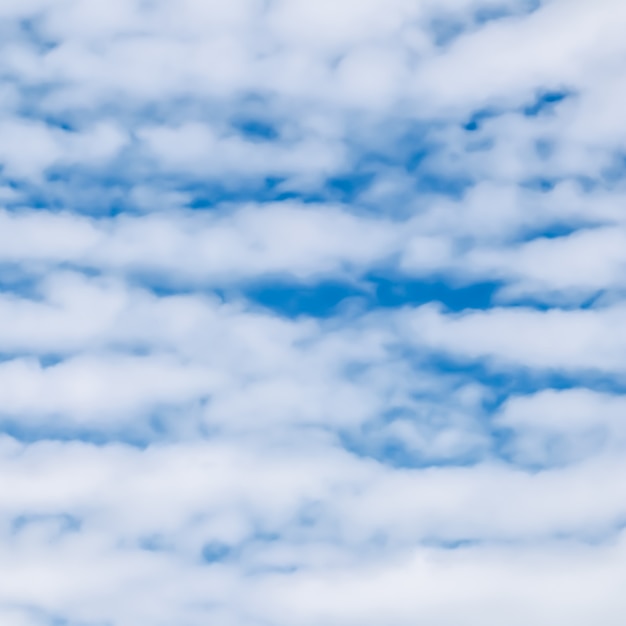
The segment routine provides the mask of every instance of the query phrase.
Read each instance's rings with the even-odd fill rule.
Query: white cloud
[[[108,2],[30,0],[3,3],[0,54],[0,513],[0,621],[11,626],[165,626],[432,625],[622,624],[624,612],[625,402],[623,151],[624,7],[618,1],[396,0]],[[295,313],[287,315],[253,294],[279,283]],[[303,302],[316,296],[322,315],[305,315]],[[489,281],[500,284],[493,298],[475,296]]]
[[[624,339],[620,326],[624,313],[621,305],[606,308],[582,310],[563,310],[553,309],[546,311],[524,308],[494,308],[487,311],[472,311],[449,316],[431,305],[406,313],[406,338],[416,344],[443,351],[462,360],[492,359],[497,362],[541,370],[586,371],[597,371],[609,374],[621,372],[626,364],[622,356]]]
[[[3,228],[0,235],[5,243],[0,251],[0,261],[36,267],[36,263],[72,264],[84,268],[130,272],[144,271],[163,277],[171,276],[193,282],[229,282],[275,274],[291,275],[301,279],[332,273],[350,276],[351,270],[383,262],[397,250],[398,244],[404,237],[402,226],[384,219],[351,215],[337,206],[303,205],[285,202],[262,206],[250,204],[226,213],[173,212],[143,217],[120,216],[112,219],[89,219],[67,213],[52,214],[38,211],[0,213]]]

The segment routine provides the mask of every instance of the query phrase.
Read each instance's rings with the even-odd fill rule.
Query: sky
[[[626,3],[615,0],[1,0],[0,5],[0,624],[8,626],[622,626],[626,609],[626,122]]]

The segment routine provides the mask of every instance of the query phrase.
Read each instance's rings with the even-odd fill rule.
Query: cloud
[[[624,549],[624,260],[623,8],[620,3],[510,0],[179,1],[31,1],[2,3],[0,49],[0,621],[11,626],[182,626],[454,625],[623,623]]]
[[[593,454],[597,454],[609,447],[619,450],[623,444],[622,424],[623,406],[621,397],[583,389],[560,390],[546,390],[531,396],[514,397],[508,400],[498,420],[501,425],[517,432],[511,443],[515,456],[523,462],[544,464],[570,462]]]

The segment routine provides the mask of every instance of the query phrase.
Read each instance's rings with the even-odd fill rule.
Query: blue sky
[[[615,0],[188,0],[168,1],[3,0],[0,10],[0,621],[5,626],[509,626],[623,626],[626,567],[626,266],[624,88],[626,5]]]

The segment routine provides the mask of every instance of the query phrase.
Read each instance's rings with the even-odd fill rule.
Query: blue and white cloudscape
[[[0,624],[9,626],[623,626],[626,612],[626,213],[626,2],[616,0],[1,0],[0,16]]]

